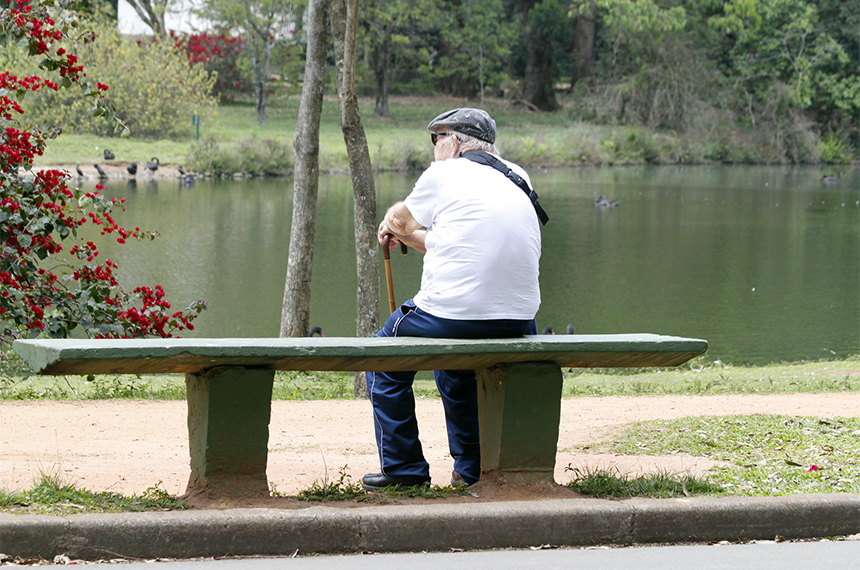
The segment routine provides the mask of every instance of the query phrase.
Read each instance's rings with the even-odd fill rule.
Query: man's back
[[[489,167],[460,158],[433,163],[419,180],[406,202],[415,219],[428,229],[425,242],[426,252],[421,289],[414,299],[418,306],[440,317],[456,319],[531,319],[540,305],[538,278],[541,238],[538,220],[530,201],[520,188],[499,172]],[[526,173],[517,166],[511,164],[526,179]]]

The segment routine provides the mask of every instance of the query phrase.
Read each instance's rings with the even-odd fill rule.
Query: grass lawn
[[[780,495],[796,493],[860,492],[860,418],[833,418],[793,417],[777,415],[680,418],[669,421],[654,421],[637,423],[613,440],[597,446],[593,451],[635,455],[663,455],[681,452],[710,459],[728,461],[731,465],[713,468],[708,482],[721,489],[714,494],[749,495]]]

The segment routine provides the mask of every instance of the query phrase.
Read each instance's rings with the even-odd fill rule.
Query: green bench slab
[[[506,481],[552,482],[559,428],[562,380],[561,367],[662,367],[679,365],[708,350],[704,340],[649,334],[621,334],[617,335],[542,335],[511,339],[341,338],[335,337],[258,339],[254,338],[194,339],[90,340],[63,339],[14,341],[13,348],[38,375],[185,373],[188,390],[188,420],[191,473],[187,492],[219,496],[268,494],[266,466],[272,388],[275,370],[352,371],[475,369],[478,375],[482,462],[482,471]]]

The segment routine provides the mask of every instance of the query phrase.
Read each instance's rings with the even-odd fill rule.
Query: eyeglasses
[[[436,145],[439,138],[447,136],[453,136],[453,133],[449,132],[435,132],[431,133],[431,141],[434,146]]]

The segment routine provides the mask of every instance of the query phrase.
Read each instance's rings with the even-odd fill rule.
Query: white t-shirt
[[[497,170],[462,158],[434,162],[421,176],[405,201],[406,206],[417,221],[427,229],[426,247],[420,291],[413,297],[417,306],[437,317],[464,320],[514,319],[525,320],[534,318],[540,304],[540,293],[538,280],[541,237],[538,218],[528,197],[519,187]],[[527,173],[517,165],[507,162],[508,166],[529,182]]]

